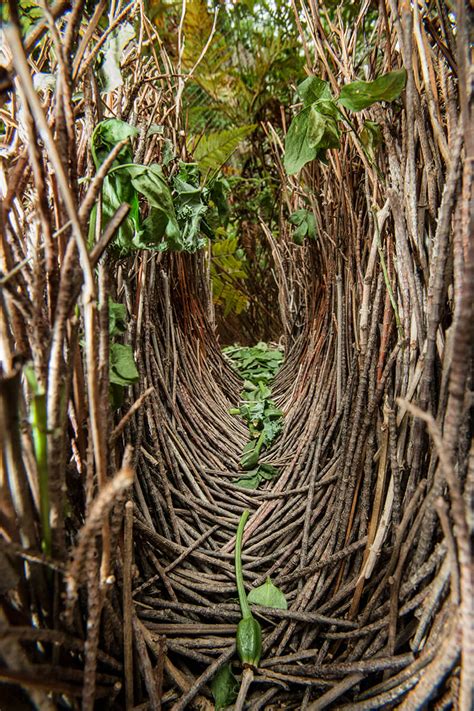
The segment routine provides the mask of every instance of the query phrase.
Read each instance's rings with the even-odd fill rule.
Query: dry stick
[[[85,522],[78,536],[78,542],[66,575],[67,607],[71,608],[77,598],[77,590],[82,580],[85,567],[87,551],[93,547],[93,542],[100,529],[104,519],[108,514],[115,503],[117,496],[130,487],[133,483],[134,472],[127,464],[131,448],[127,448],[124,457],[124,464],[121,470],[107,484],[100,492],[92,504]]]
[[[132,576],[131,572],[132,562],[133,538],[133,502],[128,500],[125,506],[124,542],[123,547],[123,617],[124,672],[125,684],[125,705],[126,711],[133,709],[133,634],[132,621],[133,608],[132,591]]]
[[[433,440],[439,459],[444,478],[448,485],[451,498],[451,509],[454,525],[454,534],[457,541],[460,570],[461,594],[461,632],[462,665],[461,669],[463,696],[463,704],[467,709],[470,705],[470,698],[472,694],[472,685],[469,689],[472,676],[469,654],[473,649],[472,610],[473,589],[471,548],[465,508],[457,477],[453,468],[450,455],[450,450],[445,444],[438,425],[432,416],[410,403],[400,400],[403,405],[415,416],[426,422],[430,434]],[[452,651],[451,646],[448,651]]]
[[[153,392],[155,392],[155,387],[150,387],[144,391],[131,406],[111,433],[110,442],[112,444],[114,443],[123,431],[125,427],[130,419],[139,409],[147,397]]]
[[[138,657],[148,696],[149,703],[151,711],[161,711],[161,701],[158,689],[157,682],[146,647],[145,638],[143,631],[143,626],[136,616],[134,611],[132,617],[134,637],[136,648],[138,653]]]

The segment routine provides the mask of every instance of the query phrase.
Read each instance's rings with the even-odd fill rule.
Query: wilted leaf
[[[184,248],[181,238],[181,233],[178,225],[171,193],[165,178],[159,165],[153,164],[148,166],[134,165],[124,167],[124,173],[128,174],[134,188],[147,199],[151,209],[148,217],[143,223],[143,231],[134,238],[133,243],[136,248],[159,248],[163,240],[166,239],[166,245],[177,252]]]
[[[288,606],[286,598],[283,592],[276,586],[272,583],[269,577],[267,577],[266,582],[260,586],[251,590],[247,597],[249,603],[253,603],[267,607],[278,609],[288,609]]]
[[[211,689],[215,704],[215,710],[218,711],[230,705],[236,700],[238,691],[238,683],[233,673],[229,664],[224,664],[217,672],[211,684]]]
[[[398,98],[405,87],[407,76],[406,70],[403,68],[388,73],[371,82],[361,81],[353,82],[342,87],[340,95],[338,100],[344,107],[353,111],[359,111],[369,107],[374,103],[380,101],[386,101],[390,102]]]
[[[103,93],[108,93],[112,91],[123,84],[121,69],[121,63],[123,52],[128,43],[135,37],[135,31],[130,23],[120,24],[120,25],[109,37],[105,43],[103,50],[104,61],[98,73],[101,83],[101,89]]]

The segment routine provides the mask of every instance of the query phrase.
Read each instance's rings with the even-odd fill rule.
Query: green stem
[[[239,597],[239,602],[243,619],[253,617],[248,603],[244,585],[243,577],[241,556],[242,552],[242,541],[244,529],[249,516],[249,512],[246,508],[242,514],[236,534],[235,553],[235,567],[237,588]]]

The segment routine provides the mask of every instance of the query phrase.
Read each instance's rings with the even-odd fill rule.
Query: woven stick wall
[[[11,705],[30,702],[38,708],[214,708],[208,686],[219,667],[235,658],[235,629],[239,620],[233,556],[236,529],[243,508],[252,511],[244,536],[243,568],[248,590],[270,577],[288,597],[288,611],[253,607],[263,627],[263,656],[246,701],[250,708],[471,708],[473,675],[472,572],[469,543],[474,469],[471,413],[474,264],[471,213],[473,147],[468,53],[468,18],[460,2],[455,38],[443,4],[437,14],[418,7],[383,5],[374,30],[376,48],[367,60],[368,72],[406,66],[409,80],[402,104],[370,110],[366,115],[381,124],[384,140],[372,165],[352,132],[345,135],[341,149],[330,153],[329,166],[312,164],[290,181],[281,167],[281,141],[268,125],[282,182],[282,226],[278,240],[262,225],[273,254],[286,349],[285,362],[273,385],[273,397],[285,414],[284,431],[267,455],[281,470],[279,479],[249,492],[234,485],[248,429],[228,410],[238,402],[241,383],[220,352],[215,332],[205,256],[143,253],[124,262],[103,254],[127,208],[87,255],[83,234],[104,175],[98,175],[87,190],[76,176],[94,177],[86,143],[102,111],[90,66],[102,32],[92,20],[89,45],[76,47],[82,4],[62,24],[50,15],[47,40],[55,46],[60,80],[54,94],[35,100],[26,57],[14,28],[7,32],[23,117],[14,103],[8,118],[11,153],[3,171],[6,195],[2,203],[2,375],[1,390],[3,494],[1,554],[3,593],[0,644],[5,697]],[[137,46],[127,60],[134,74],[102,109],[146,127],[152,102],[178,147],[179,110],[165,50],[143,63]],[[305,48],[309,70],[330,80],[333,92],[361,71],[354,64],[357,31],[363,31],[366,5],[351,31],[321,24],[314,2],[301,7],[312,40]],[[140,377],[121,421],[108,405],[108,296],[123,300],[132,324],[126,340],[133,345]],[[41,554],[39,470],[25,413],[32,394],[20,380],[23,360],[31,359],[48,407],[48,484],[52,529],[52,554]],[[283,215],[302,206],[303,192],[311,198],[319,237],[303,248],[293,244]],[[147,143],[144,132],[134,148],[144,162],[159,160],[161,145],[156,135]],[[71,76],[85,91],[80,110],[72,104]],[[143,81],[158,72],[160,89]],[[154,31],[143,17],[143,38]]]

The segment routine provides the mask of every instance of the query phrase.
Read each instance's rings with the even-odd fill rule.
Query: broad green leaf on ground
[[[235,128],[192,137],[188,142],[188,149],[192,154],[200,169],[203,176],[218,171],[227,161],[241,142],[255,130],[256,124]]]
[[[135,363],[132,346],[115,343],[110,344],[110,364],[109,375],[110,383],[115,385],[126,386],[130,385],[138,381],[139,374]]]
[[[309,106],[315,102],[321,100],[331,100],[331,93],[328,82],[323,80],[318,77],[312,76],[313,77],[308,77],[298,85],[297,91],[303,102],[305,107]]]
[[[286,598],[283,592],[276,586],[272,582],[268,576],[264,584],[251,590],[247,597],[248,602],[251,603],[277,609],[288,609],[288,606]]]
[[[304,209],[299,209],[291,214],[288,219],[290,223],[294,225],[296,228],[293,233],[293,239],[296,244],[301,245],[303,244],[305,237],[312,239],[316,238],[316,223],[314,215],[312,211]]]
[[[259,470],[259,466],[257,468],[232,481],[237,486],[244,488],[253,489],[257,489],[262,479]]]
[[[236,678],[233,673],[229,664],[225,664],[219,669],[215,675],[211,685],[211,689],[215,705],[215,710],[219,711],[230,705],[236,700],[238,691],[238,683]]]
[[[362,81],[353,82],[342,87],[338,101],[344,107],[353,111],[359,111],[369,107],[374,103],[380,101],[385,101],[390,102],[398,98],[405,87],[407,76],[406,70],[403,68],[385,74],[370,82]]]
[[[297,173],[304,165],[316,158],[318,150],[313,146],[311,146],[308,139],[309,123],[309,118],[311,111],[310,105],[294,117],[288,130],[285,141],[284,167],[289,175]]]
[[[102,50],[103,58],[103,62],[99,70],[98,74],[102,92],[107,94],[123,84],[123,80],[121,70],[121,62],[124,49],[135,36],[135,31],[130,23],[119,24],[117,29],[113,31],[106,41]]]

